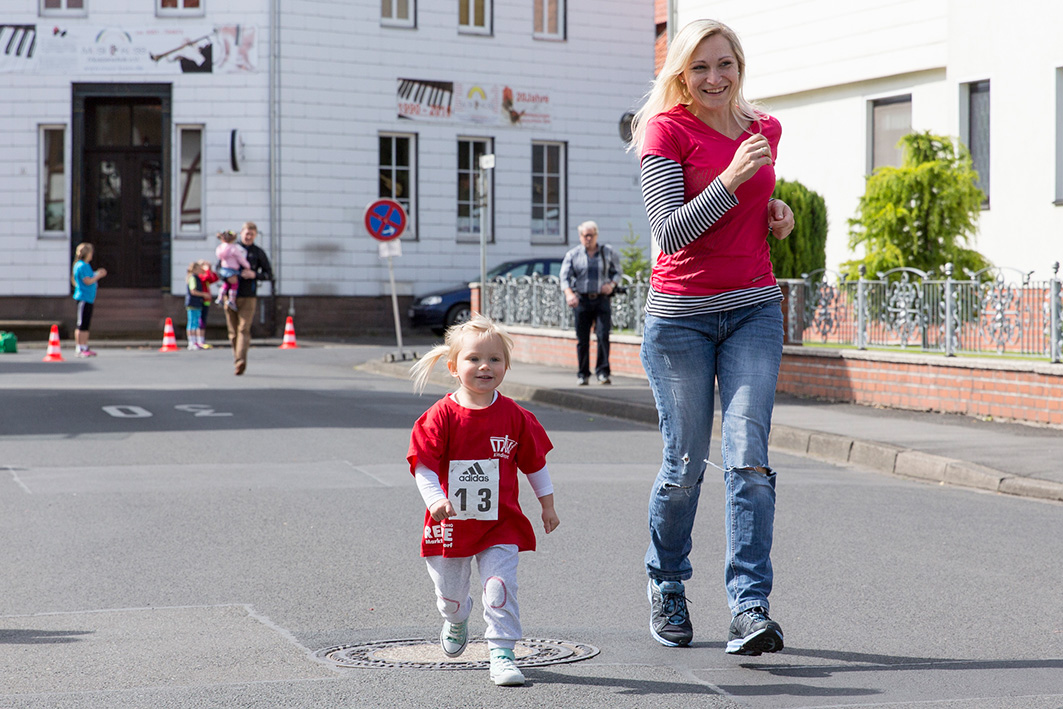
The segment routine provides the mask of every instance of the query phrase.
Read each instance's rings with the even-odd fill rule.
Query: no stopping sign
[[[364,219],[365,226],[370,236],[381,241],[388,241],[398,238],[404,231],[408,222],[408,218],[404,209],[398,202],[388,199],[380,199],[369,204],[365,210]]]

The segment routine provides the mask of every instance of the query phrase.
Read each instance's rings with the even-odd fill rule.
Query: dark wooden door
[[[107,268],[106,285],[111,288],[153,288],[162,286],[163,197],[166,181],[162,166],[161,137],[162,128],[158,102],[130,99],[102,99],[87,105],[87,144],[84,157],[86,196],[82,223],[86,226],[84,239],[95,245],[93,266]]]

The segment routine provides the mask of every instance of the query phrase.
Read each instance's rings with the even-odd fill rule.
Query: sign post
[[[488,220],[488,207],[489,203],[487,171],[495,167],[495,154],[482,154],[479,158],[479,177],[480,237],[480,310],[482,315],[489,317],[488,291],[486,261],[487,232]]]
[[[395,285],[392,256],[401,256],[401,244],[398,240],[408,224],[408,217],[404,209],[398,202],[388,199],[380,199],[369,204],[366,208],[364,216],[364,224],[370,236],[380,242],[378,249],[380,257],[387,259],[392,305],[398,352],[388,357],[389,361],[406,360],[407,354],[403,348],[400,318]],[[410,353],[410,357],[416,357],[415,353]]]

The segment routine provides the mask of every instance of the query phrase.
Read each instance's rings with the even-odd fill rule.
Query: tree
[[[778,278],[800,278],[804,274],[824,267],[826,260],[827,212],[824,197],[795,181],[777,180],[773,195],[791,207],[795,218],[794,230],[787,239],[779,240],[769,236],[770,252],[774,275]]]
[[[638,244],[640,236],[633,231],[633,227],[629,222],[629,234],[622,238],[627,246],[619,249],[621,257],[621,269],[625,275],[634,278],[640,273],[648,280],[651,268],[651,264],[644,251]]]
[[[865,194],[860,199],[856,217],[850,220],[850,248],[864,247],[864,257],[844,263],[841,268],[856,278],[861,264],[872,274],[898,267],[914,267],[930,273],[950,261],[959,273],[964,269],[976,271],[991,265],[987,259],[969,246],[974,245],[977,219],[985,196],[977,186],[977,176],[966,148],[946,137],[924,132],[905,135],[900,141],[903,151],[902,167],[880,167],[867,179]]]

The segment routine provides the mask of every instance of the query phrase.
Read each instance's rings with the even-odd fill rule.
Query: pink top
[[[236,270],[245,269],[252,269],[246,257],[246,249],[242,246],[236,243],[231,243],[221,242],[216,249],[216,257],[220,260],[222,267]]]
[[[769,165],[758,170],[754,176],[737,188],[735,194],[738,204],[725,212],[714,224],[691,243],[672,254],[660,253],[652,270],[651,285],[657,292],[688,296],[708,296],[738,290],[775,285],[768,242],[766,206],[775,185],[775,170]],[[649,119],[641,157],[657,155],[682,165],[684,182],[684,202],[689,202],[704,190],[729,165],[741,143],[749,137],[749,132],[732,139],[712,129],[680,105]],[[773,156],[777,155],[782,126],[774,117],[767,116],[750,126],[750,133],[762,133],[768,140]]]

